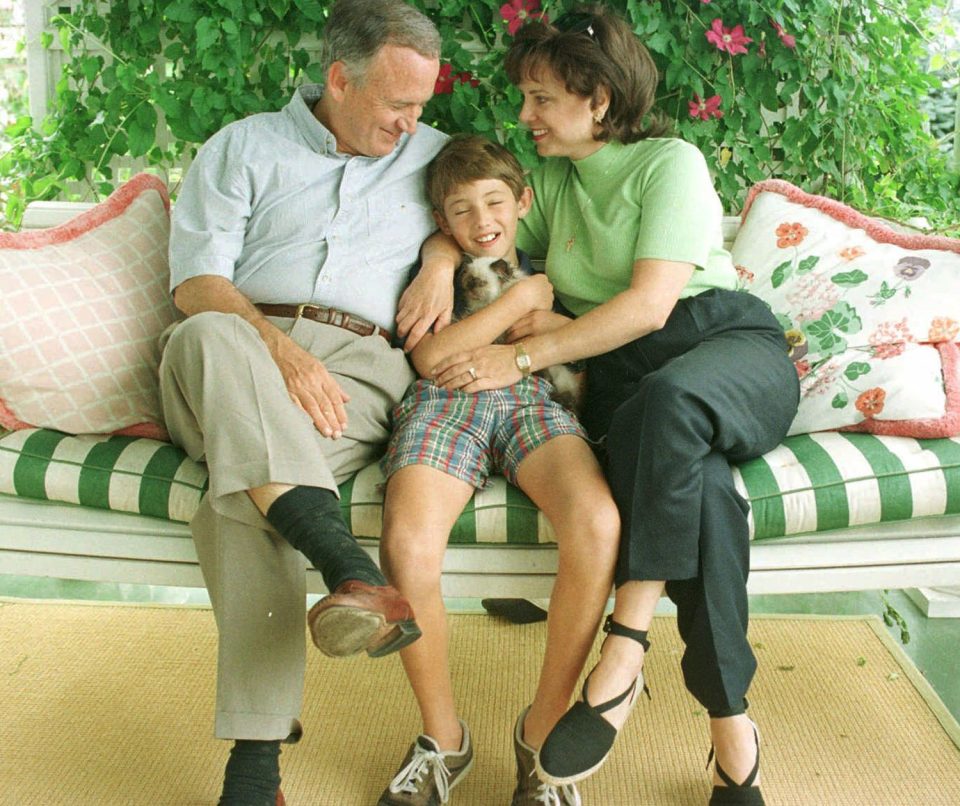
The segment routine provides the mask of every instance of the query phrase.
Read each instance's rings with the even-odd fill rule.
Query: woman
[[[534,204],[519,232],[519,246],[534,255],[546,255],[547,272],[559,300],[576,316],[572,320],[550,312],[530,313],[509,332],[511,342],[453,356],[437,374],[438,384],[469,391],[506,386],[527,373],[558,363],[587,358],[588,389],[583,422],[604,447],[606,471],[624,524],[616,576],[616,598],[599,661],[585,683],[581,698],[550,732],[539,750],[537,771],[542,779],[558,785],[580,781],[602,765],[643,686],[642,672],[655,605],[664,591],[675,603],[685,650],[681,664],[687,688],[709,713],[714,763],[712,804],[760,804],[758,732],[746,713],[746,693],[757,664],[747,640],[748,506],[734,488],[729,464],[762,454],[781,442],[796,412],[799,388],[782,330],[764,302],[735,290],[735,270],[722,245],[721,208],[701,153],[681,140],[660,137],[664,130],[650,116],[658,74],[652,60],[624,20],[599,6],[563,17],[552,26],[531,22],[518,34],[507,55],[506,72],[524,95],[520,121],[530,130],[544,163],[533,172]]]

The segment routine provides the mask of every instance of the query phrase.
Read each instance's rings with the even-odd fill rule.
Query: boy
[[[446,803],[450,789],[461,781],[474,761],[469,731],[457,714],[448,665],[446,620],[440,585],[442,562],[449,531],[474,492],[492,472],[500,472],[528,494],[554,526],[559,550],[558,572],[550,603],[547,644],[540,680],[532,705],[522,712],[513,730],[518,770],[513,805],[543,803],[551,793],[555,802],[576,806],[581,801],[574,786],[552,787],[537,779],[534,769],[535,751],[567,707],[593,640],[610,590],[620,528],[619,517],[600,468],[575,417],[550,398],[551,384],[529,373],[507,389],[473,392],[446,390],[431,382],[432,368],[452,354],[491,344],[527,314],[552,307],[552,287],[541,273],[521,279],[487,307],[437,333],[425,336],[410,355],[421,377],[394,411],[395,429],[382,466],[388,478],[380,561],[389,580],[409,599],[424,635],[400,654],[420,709],[424,727],[379,801],[380,806]],[[469,254],[524,264],[527,258],[515,248],[516,222],[528,212],[533,198],[518,161],[502,147],[475,135],[449,140],[428,168],[428,192],[438,225]]]

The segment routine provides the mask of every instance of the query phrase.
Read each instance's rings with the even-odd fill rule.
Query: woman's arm
[[[653,259],[642,259],[635,262],[630,287],[587,313],[563,326],[523,339],[523,346],[530,358],[532,371],[556,364],[599,355],[662,328],[694,270],[693,264]],[[447,388],[463,388],[469,391],[504,387],[517,381],[522,375],[516,363],[516,347],[508,345],[493,345],[489,347],[455,354],[436,367],[436,383]],[[467,367],[474,367],[481,380],[474,382],[466,372]]]
[[[446,327],[442,332],[425,334],[411,353],[412,362],[420,375],[432,379],[437,365],[446,361],[450,356],[492,344],[497,339],[517,320],[534,310],[549,310],[553,302],[553,288],[544,274],[537,274],[525,278],[513,285],[494,302],[459,322]]]

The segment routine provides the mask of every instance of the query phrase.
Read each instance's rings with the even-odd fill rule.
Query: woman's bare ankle
[[[716,772],[717,762],[734,782],[740,783],[747,779],[756,763],[759,750],[754,724],[745,713],[735,716],[716,719],[711,719],[710,725],[712,742],[716,756],[716,762],[713,769],[713,785],[722,786],[726,785]],[[753,782],[754,787],[760,783],[760,772]]]

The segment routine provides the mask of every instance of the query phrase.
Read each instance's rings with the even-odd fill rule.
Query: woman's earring
[[[594,120],[597,125],[601,124],[603,120],[605,115],[605,111],[597,111],[594,115]]]

